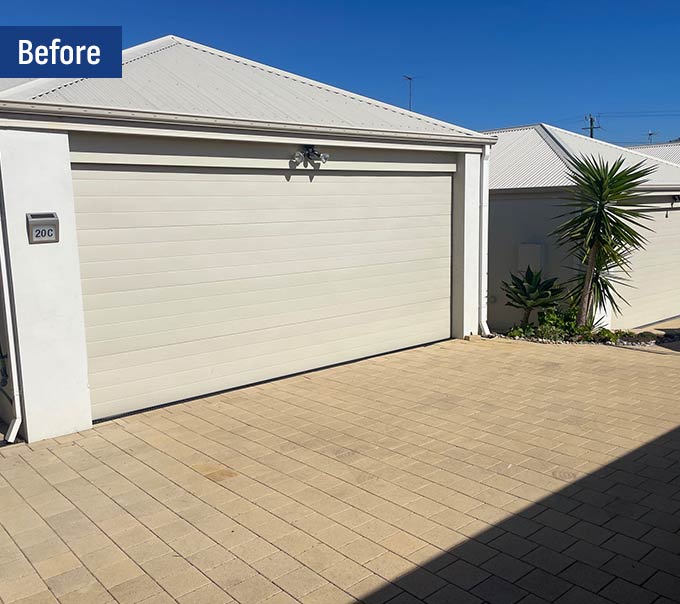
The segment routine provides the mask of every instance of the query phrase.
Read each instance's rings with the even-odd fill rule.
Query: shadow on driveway
[[[407,592],[397,596],[394,586],[381,589],[362,599],[366,604],[425,602],[429,604],[471,604],[485,602],[500,604],[555,602],[562,604],[614,603],[649,604],[667,604],[680,601],[680,429],[676,429],[639,448],[493,526],[489,529],[452,547],[444,554],[392,581]]]

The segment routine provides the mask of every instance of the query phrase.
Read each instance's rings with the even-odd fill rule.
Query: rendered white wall
[[[480,241],[482,232],[480,228],[480,212],[483,200],[481,165],[483,161],[479,154],[461,154],[457,164],[457,171],[454,177],[453,195],[452,244],[453,249],[452,262],[452,336],[458,338],[479,333],[480,310],[480,293],[484,288],[480,287],[482,279],[480,257]]]
[[[0,172],[13,286],[24,415],[23,434],[30,442],[86,429],[91,426],[91,413],[87,374],[87,361],[80,276],[68,139],[67,134],[57,134],[0,130]],[[26,225],[27,212],[56,212],[60,220],[60,242],[29,246]]]
[[[527,258],[519,247],[523,244],[536,244],[541,246],[541,266],[532,266],[532,269],[541,269],[544,278],[558,277],[561,282],[574,276],[574,272],[568,267],[574,264],[566,250],[557,246],[554,239],[549,235],[561,222],[557,217],[565,211],[561,206],[565,201],[546,194],[505,195],[491,191],[490,198],[489,225],[489,290],[488,319],[491,330],[506,330],[521,320],[521,311],[506,305],[506,297],[501,288],[502,281],[510,281],[510,273],[517,273],[526,269]]]

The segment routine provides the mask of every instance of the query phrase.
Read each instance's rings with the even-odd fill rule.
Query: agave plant
[[[556,285],[557,278],[542,279],[541,271],[533,271],[528,265],[526,271],[522,274],[511,274],[511,282],[502,282],[502,288],[508,299],[506,305],[523,310],[524,312],[521,324],[524,328],[528,325],[533,311],[554,307],[562,300],[564,293],[564,288]]]
[[[577,324],[584,327],[598,306],[606,302],[618,311],[617,298],[622,299],[616,288],[623,280],[615,275],[628,274],[630,254],[634,251],[644,247],[646,240],[640,231],[650,229],[641,222],[650,218],[639,202],[639,188],[656,168],[652,166],[645,167],[643,162],[630,166],[624,166],[623,156],[610,164],[601,157],[581,156],[570,160],[571,164],[567,174],[574,187],[571,201],[564,206],[571,209],[562,216],[568,219],[553,232],[559,244],[568,246],[581,262],[583,267],[580,278]]]

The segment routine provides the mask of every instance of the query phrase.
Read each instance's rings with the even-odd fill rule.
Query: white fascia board
[[[0,120],[9,119],[30,120],[35,116],[43,129],[48,127],[52,120],[62,122],[72,120],[76,123],[80,120],[104,120],[108,123],[123,122],[136,127],[143,126],[189,127],[211,129],[228,129],[239,131],[291,135],[346,137],[350,139],[392,140],[406,142],[421,142],[433,144],[447,144],[478,147],[482,153],[482,145],[494,144],[497,138],[489,135],[463,136],[456,134],[448,134],[424,132],[333,127],[310,124],[298,124],[235,119],[216,116],[200,116],[124,109],[65,105],[22,101],[0,100]]]

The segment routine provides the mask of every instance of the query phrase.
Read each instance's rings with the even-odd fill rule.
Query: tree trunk
[[[530,316],[532,311],[532,309],[528,308],[530,309],[525,309],[524,312],[522,323],[522,327],[527,327],[529,323]]]
[[[598,246],[596,245],[589,250],[588,259],[579,309],[577,317],[577,325],[580,327],[586,325],[591,309],[593,296],[592,295],[593,280],[598,251]]]

